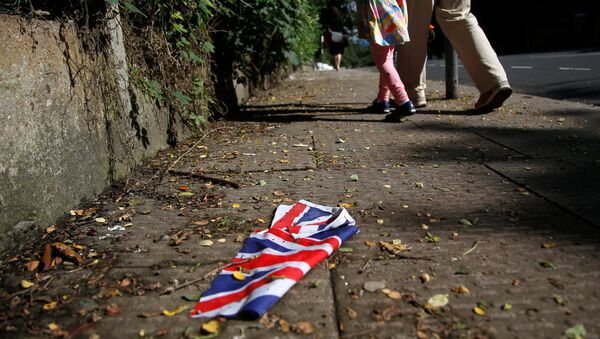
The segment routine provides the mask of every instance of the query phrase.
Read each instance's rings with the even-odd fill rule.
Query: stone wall
[[[179,139],[192,135],[181,121],[169,121],[169,116],[122,77],[127,77],[126,58],[117,51],[123,46],[123,41],[113,41],[118,32],[109,32],[113,40],[107,51],[85,52],[75,26],[54,21],[26,20],[16,16],[0,15],[0,133],[0,248],[5,248],[31,230],[35,231],[50,225],[72,207],[86,200],[92,200],[113,180],[127,175],[132,167],[142,159],[168,147],[168,137],[176,133]],[[121,30],[118,24],[110,29]]]

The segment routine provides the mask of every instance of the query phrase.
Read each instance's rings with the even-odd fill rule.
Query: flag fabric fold
[[[278,206],[269,229],[256,232],[246,239],[241,249],[229,265],[220,272],[207,291],[203,293],[191,314],[193,318],[223,316],[230,318],[242,318],[257,319],[265,313],[298,281],[312,268],[339,248],[343,242],[359,231],[354,220],[344,208],[324,206],[301,200],[292,205],[282,205]],[[243,273],[243,279],[236,278],[237,272]]]

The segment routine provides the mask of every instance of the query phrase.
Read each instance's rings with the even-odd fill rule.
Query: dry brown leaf
[[[33,260],[28,263],[27,262],[26,268],[27,266],[27,271],[32,272],[38,269],[40,262],[37,260]]]
[[[46,245],[45,243],[44,250],[42,256],[42,261],[44,265],[43,270],[46,270],[50,268],[52,263],[52,247],[48,242]]]
[[[280,330],[286,333],[289,333],[290,331],[290,323],[283,319],[281,319],[278,321],[279,327],[280,325]]]
[[[557,243],[555,242],[547,242],[542,244],[542,248],[548,249],[553,248],[557,246]]]
[[[115,303],[114,303],[107,305],[105,308],[106,315],[110,317],[110,316],[114,316],[119,314],[120,312],[121,314],[121,309],[119,305]]]
[[[68,246],[60,242],[56,242],[52,244],[52,247],[57,250],[59,254],[63,256],[65,260],[66,260],[77,263],[80,266],[83,262],[83,258],[72,249]]]
[[[349,318],[354,319],[357,317],[358,313],[353,309],[349,307],[348,306],[346,310],[349,317]]]
[[[314,331],[314,327],[310,322],[306,321],[300,321],[295,324],[294,329],[295,332],[301,334],[312,334]]]
[[[470,290],[466,287],[464,285],[460,285],[452,288],[451,291],[458,294],[462,294],[465,295],[470,293]]]
[[[420,281],[423,283],[428,283],[431,279],[430,275],[428,273],[424,272],[425,273],[422,273],[420,277]]]

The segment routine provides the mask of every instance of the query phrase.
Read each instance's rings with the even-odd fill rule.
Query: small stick
[[[240,184],[236,182],[221,178],[219,178],[197,173],[183,171],[171,170],[170,173],[178,175],[188,176],[201,179],[208,181],[211,181],[231,186],[235,188],[240,188]]]
[[[165,290],[162,294],[168,294],[185,287],[192,285],[201,281],[212,275],[217,272],[231,266],[245,263],[250,261],[254,259],[256,257],[252,257],[238,262],[228,264],[217,268],[211,271],[210,271],[201,277],[193,280],[174,287],[170,287]]]
[[[470,253],[477,248],[478,244],[478,241],[475,241],[471,248],[462,254],[464,256],[465,256]]]

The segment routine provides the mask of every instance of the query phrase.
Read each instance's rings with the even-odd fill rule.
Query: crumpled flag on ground
[[[246,239],[243,246],[230,265],[223,269],[215,279],[209,289],[203,294],[190,315],[195,318],[222,316],[234,318],[257,319],[265,313],[298,281],[312,268],[339,248],[343,242],[359,231],[354,220],[344,208],[322,206],[301,200],[293,205],[279,205],[269,229],[256,232]],[[233,277],[233,272],[241,271],[245,276],[245,280],[238,280]]]

